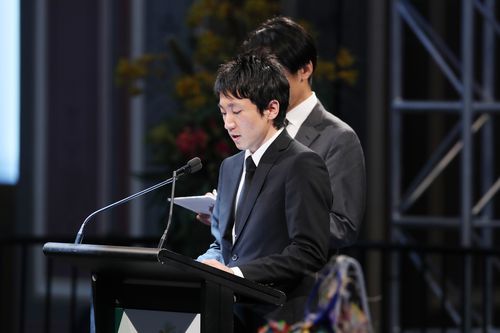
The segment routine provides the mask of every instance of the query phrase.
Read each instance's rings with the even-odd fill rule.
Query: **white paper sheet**
[[[188,209],[196,213],[211,214],[210,209],[214,206],[215,202],[215,196],[211,195],[205,195],[201,196],[197,196],[181,197],[174,198],[174,203],[178,205]]]

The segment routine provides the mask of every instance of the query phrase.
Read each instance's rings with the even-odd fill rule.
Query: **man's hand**
[[[212,225],[211,224],[211,215],[207,214],[199,213],[196,215],[196,219],[202,223],[208,226]],[[213,209],[213,208],[214,207],[210,208]]]
[[[210,210],[210,214],[198,213],[196,217],[197,220],[208,226],[212,225],[211,224],[211,214],[213,211],[213,206],[208,210]],[[212,196],[214,197],[217,195],[217,191],[215,189],[211,192],[208,192],[204,195],[208,196]]]
[[[235,273],[228,267],[224,265],[218,261],[213,259],[206,259],[208,260],[203,260],[202,263],[213,267],[227,272],[233,274]]]

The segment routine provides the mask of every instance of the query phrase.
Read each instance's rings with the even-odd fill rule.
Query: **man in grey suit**
[[[287,294],[287,302],[281,307],[258,305],[247,306],[238,304],[236,313],[245,327],[238,327],[239,333],[244,329],[252,333],[269,318],[283,320],[293,323],[303,319],[304,307],[315,279],[315,273],[321,269],[327,261],[329,242],[329,212],[332,202],[328,171],[323,160],[316,153],[291,138],[283,127],[289,99],[289,85],[278,62],[269,56],[245,54],[219,68],[214,90],[219,97],[219,106],[225,128],[237,147],[243,151],[224,160],[220,168],[216,202],[212,215],[212,228],[218,232],[208,252],[216,255],[198,259],[206,264],[239,276],[280,289]]]
[[[312,90],[312,75],[316,65],[317,53],[313,38],[297,23],[287,17],[276,17],[265,22],[252,32],[242,46],[242,52],[265,53],[270,53],[276,56],[281,65],[285,68],[285,73],[290,85],[290,98],[288,110],[286,117],[288,122],[286,129],[290,136],[318,153],[324,160],[328,169],[333,197],[333,202],[330,212],[330,254],[336,253],[337,249],[352,244],[357,238],[364,215],[365,205],[365,191],[366,183],[364,155],[358,137],[351,127],[337,117],[327,112]],[[198,215],[198,219],[205,223],[210,225],[210,216]],[[214,235],[218,232],[212,228]]]

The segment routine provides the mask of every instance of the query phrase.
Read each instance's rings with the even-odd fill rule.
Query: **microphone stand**
[[[171,183],[175,183],[175,178],[171,178],[166,180],[151,187],[145,189],[139,192],[122,199],[118,201],[108,205],[92,213],[85,219],[80,228],[78,232],[74,244],[81,244],[83,240],[83,231],[86,225],[91,218],[97,214],[108,209],[119,205],[129,201],[137,197],[147,193],[156,189],[163,186],[167,185]],[[173,173],[176,175],[176,172]]]
[[[74,244],[81,244],[83,239],[83,231],[86,225],[91,219],[92,217],[101,212],[129,201],[137,197],[159,188],[168,184],[173,183],[171,195],[171,201],[168,220],[167,227],[162,238],[160,245],[163,246],[166,236],[171,220],[173,208],[175,182],[177,178],[185,174],[190,174],[199,171],[202,167],[201,161],[197,156],[188,161],[187,164],[173,172],[173,177],[155,185],[139,192],[122,199],[116,202],[110,204],[94,212],[87,217],[82,224],[78,232]]]
[[[171,194],[169,210],[167,224],[164,232],[162,236],[158,245],[158,249],[164,249],[168,231],[171,223],[173,210],[174,202],[175,185],[177,176],[177,171],[174,171],[173,174],[172,179],[172,183]]]

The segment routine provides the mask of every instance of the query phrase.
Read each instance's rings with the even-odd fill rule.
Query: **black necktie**
[[[245,201],[249,191],[251,182],[256,169],[256,166],[251,156],[248,156],[245,161],[246,167],[245,177],[242,189],[241,190],[239,199],[237,205],[235,222],[238,221],[238,218],[241,213],[241,211],[244,206]]]

